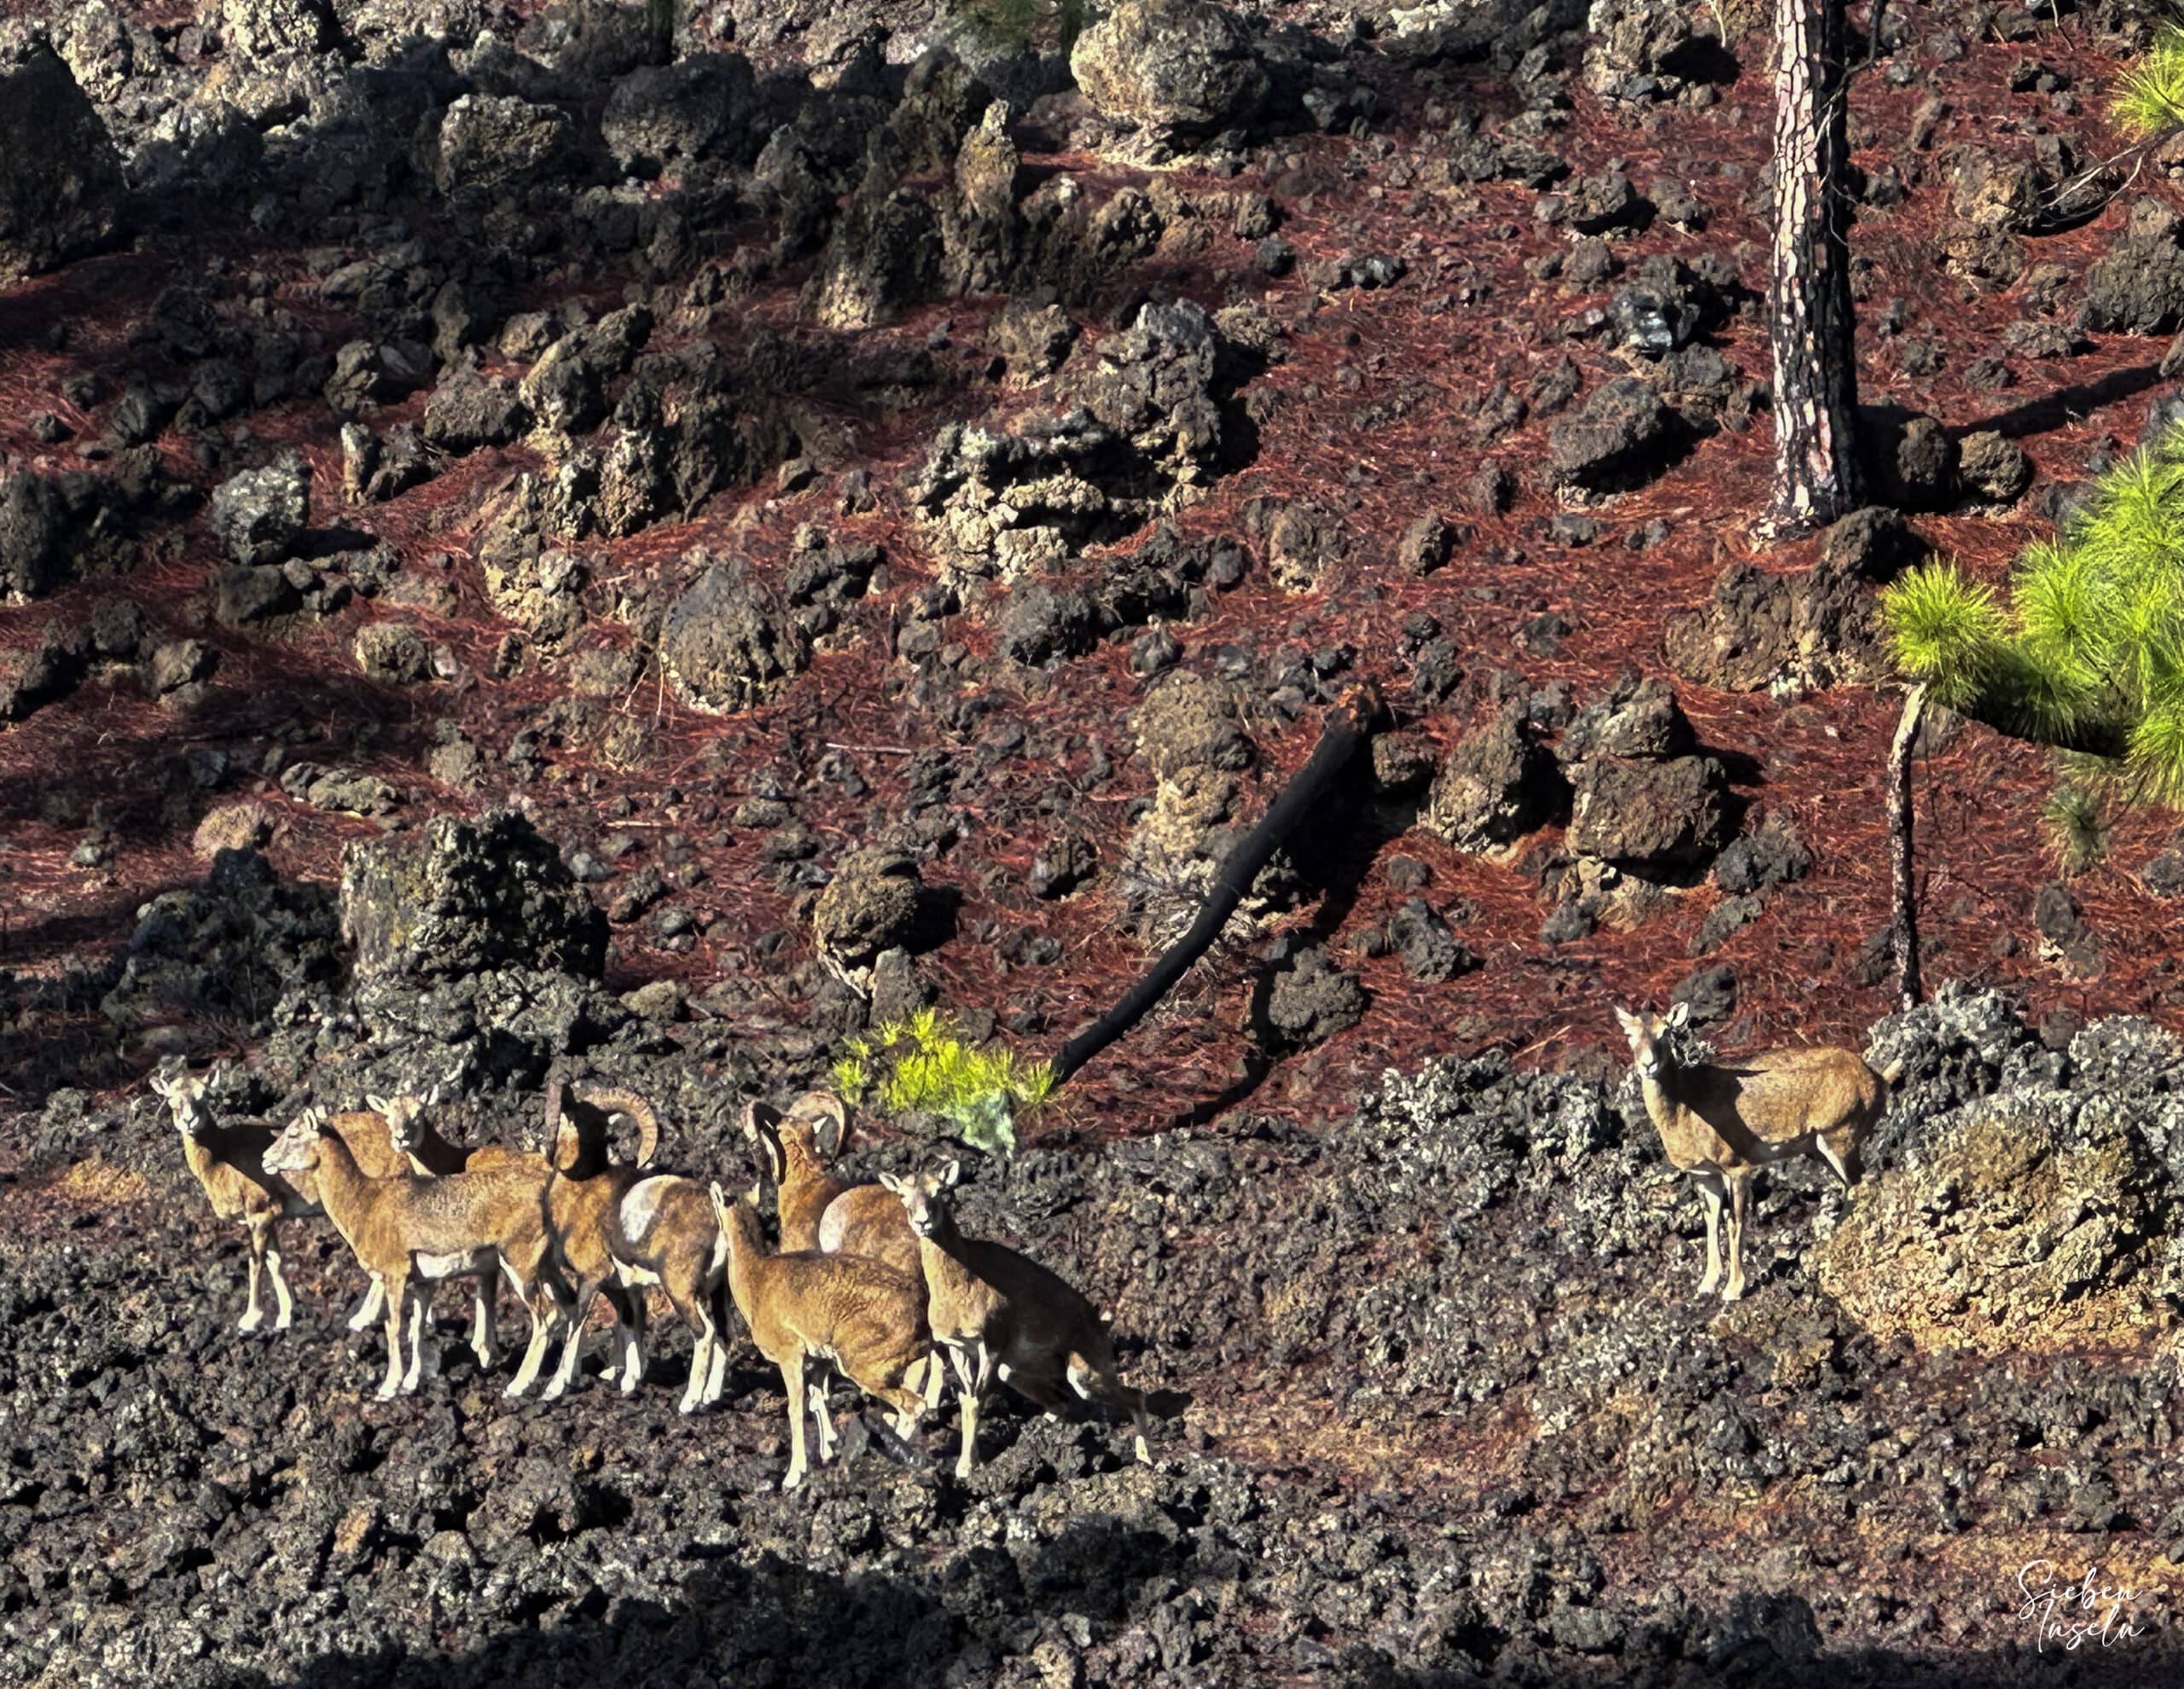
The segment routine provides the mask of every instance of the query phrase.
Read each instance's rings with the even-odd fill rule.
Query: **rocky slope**
[[[321,1222],[290,1228],[300,1322],[271,1338],[238,1334],[242,1245],[207,1222],[157,1105],[57,1095],[32,1131],[0,1251],[0,1399],[6,1402],[0,1636],[20,1676],[40,1682],[521,1683],[590,1680],[1086,1683],[2050,1680],[2015,1579],[2036,1558],[2138,1591],[2123,1635],[2069,1681],[2150,1682],[2175,1666],[2167,1605],[2184,1552],[2184,1489],[2172,1460],[2180,1353],[2166,1314],[2184,1268],[2184,1045],[2141,1020],[2104,1020],[2051,1052],[1998,997],[1957,990],[1874,1028],[1873,1054],[1902,1077],[1854,1200],[1800,1166],[1763,1183],[1752,1220],[1751,1296],[1727,1311],[1693,1298],[1703,1234],[1691,1189],[1664,1165],[1630,1086],[1519,1070],[1500,1055],[1390,1075],[1347,1122],[1310,1134],[1240,1117],[1084,1152],[1039,1149],[975,1166],[961,1209],[974,1230],[1016,1239],[1111,1305],[1130,1372],[1161,1391],[1155,1465],[1130,1463],[1125,1431],[997,1415],[973,1482],[948,1479],[950,1433],[929,1430],[910,1468],[854,1428],[843,1460],[788,1496],[777,1378],[741,1345],[723,1412],[685,1420],[672,1411],[688,1337],[665,1335],[653,1380],[631,1400],[595,1383],[560,1404],[510,1404],[455,1346],[417,1396],[373,1403],[380,1339],[340,1330],[359,1275]],[[669,1164],[741,1180],[748,1160],[732,1121],[746,1068],[730,1036],[668,1038],[537,955],[583,908],[566,882],[517,902],[483,891],[471,868],[522,842],[505,824],[352,862],[341,922],[364,934],[388,911],[431,907],[439,918],[378,961],[350,1016],[297,1017],[223,1101],[283,1118],[308,1098],[467,1072],[456,1135],[535,1135],[536,1106],[493,1082],[593,1030],[589,1064],[660,1100]],[[285,969],[328,926],[229,856],[217,896],[147,921],[195,937],[247,905]],[[859,1154],[863,1170],[909,1165],[921,1146],[896,1137]]]
[[[1879,782],[1892,714],[1871,590],[1931,548],[1995,578],[2175,401],[2184,258],[2169,148],[2111,201],[2073,185],[2119,144],[2100,112],[2154,19],[2143,5],[1891,5],[1852,94],[1862,377],[1878,506],[1802,544],[1763,549],[1766,20],[1734,6],[1118,3],[1065,50],[938,3],[685,5],[669,38],[610,0],[20,0],[0,9],[0,1074],[15,1110],[0,1126],[0,1675],[46,1682],[888,1681],[1088,1683],[2033,1680],[2049,1670],[2015,1579],[2036,1558],[2131,1587],[2164,1624],[2184,1518],[2172,1461],[2179,1137],[2171,819],[2122,816],[2099,863],[2065,883],[2048,853],[2037,754],[1960,723],[1930,731],[1920,794],[1934,1006],[1887,1020]],[[936,1001],[1028,1054],[1051,1049],[1141,971],[1359,676],[1390,703],[1385,729],[1157,1021],[1085,1071],[1008,1166],[979,1165],[965,1207],[1112,1306],[1132,1373],[1175,1393],[1152,1471],[1107,1430],[999,1418],[967,1490],[869,1448],[784,1499],[779,1398],[746,1350],[725,1413],[686,1423],[660,1388],[513,1409],[461,1359],[415,1401],[369,1404],[373,1345],[339,1331],[355,1273],[322,1226],[291,1241],[310,1316],[275,1342],[235,1334],[243,1257],[189,1185],[142,1077],[162,1057],[241,1056],[222,1105],[273,1115],[455,1075],[456,1135],[525,1135],[552,1061],[613,1073],[659,1099],[675,1165],[743,1179],[740,1101],[811,1082],[852,1033]],[[1763,1187],[1744,1305],[1694,1304],[1702,1228],[1622,1085],[1609,1005],[1676,996],[1718,1047],[1831,1036],[1908,1065],[1856,1199],[1798,1169]],[[2158,1633],[2067,1656],[2079,1682],[2155,1681],[2175,1661]],[[926,1146],[874,1122],[861,1165],[903,1166]]]

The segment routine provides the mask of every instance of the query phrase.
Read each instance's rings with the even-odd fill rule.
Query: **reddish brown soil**
[[[1534,221],[1532,193],[1495,184],[1446,200],[1394,186],[1357,142],[1314,137],[1295,143],[1292,170],[1321,186],[1282,205],[1299,270],[1271,286],[1249,274],[1241,242],[1188,265],[1156,260],[1132,280],[1219,303],[1248,289],[1296,330],[1263,384],[1281,395],[1254,462],[1182,516],[1189,530],[1232,531],[1252,496],[1311,497],[1340,511],[1367,548],[1321,592],[1288,597],[1257,570],[1208,622],[1180,630],[1188,647],[1349,645],[1400,709],[1397,623],[1430,609],[1478,669],[1502,663],[1589,694],[1626,664],[1658,671],[1663,617],[1703,597],[1763,503],[1773,450],[1767,426],[1708,440],[1657,485],[1603,507],[1606,536],[1580,551],[1551,543],[1536,482],[1450,566],[1422,582],[1398,576],[1383,556],[1407,522],[1454,499],[1478,457],[1460,415],[1473,395],[1562,356],[1561,320],[1603,300],[1532,282],[1522,266],[1565,238]],[[223,653],[210,704],[180,716],[102,681],[0,734],[0,871],[6,878],[0,966],[42,972],[113,952],[148,894],[197,874],[188,837],[209,798],[173,798],[166,763],[190,744],[212,744],[254,768],[276,731],[304,732],[293,755],[352,763],[423,793],[400,819],[479,802],[432,787],[421,768],[433,720],[461,721],[500,778],[499,752],[562,683],[550,668],[492,679],[488,660],[506,629],[487,610],[474,565],[457,566],[463,613],[450,622],[398,612],[461,653],[470,676],[456,686],[402,691],[365,683],[347,653],[369,606],[281,642],[241,638],[212,624],[206,585],[214,552],[200,520],[125,578],[0,612],[0,646],[23,643],[117,587],[140,598],[163,628],[211,639]],[[926,575],[926,556],[892,487],[943,417],[982,412],[980,324],[997,299],[926,310],[880,334],[917,345],[944,320],[961,389],[937,409],[891,415],[845,396],[834,416],[887,496],[878,515],[836,519],[826,486],[784,499],[763,488],[613,548],[601,585],[708,545],[776,570],[799,521],[886,545],[892,583],[793,686],[747,716],[712,719],[682,708],[650,669],[619,708],[653,728],[644,759],[618,769],[572,746],[556,752],[541,821],[572,841],[595,836],[613,799],[637,799],[632,826],[688,830],[710,877],[688,901],[725,932],[678,958],[621,932],[613,967],[619,984],[756,968],[752,943],[775,928],[793,937],[764,967],[793,966],[810,936],[742,835],[719,850],[663,789],[730,809],[755,768],[779,764],[831,856],[889,814],[904,757],[931,729],[892,699],[878,627]],[[1411,982],[1393,955],[1356,964],[1373,1000],[1362,1024],[1258,1082],[1240,1030],[1251,957],[1217,951],[1148,1026],[1089,1069],[1043,1129],[1145,1130],[1237,1103],[1309,1120],[1340,1109],[1384,1067],[1494,1043],[1554,1063],[1612,1037],[1611,1003],[1660,1000],[1694,964],[1686,949],[1716,894],[1702,888],[1647,928],[1552,949],[1536,936],[1548,907],[1520,866],[1460,857],[1417,828],[1391,846],[1430,863],[1435,901],[1472,900],[1484,969],[1444,988]],[[1850,984],[1848,961],[1886,915],[1881,771],[1896,700],[1862,688],[1785,701],[1678,688],[1705,740],[1757,758],[1753,815],[1786,810],[1817,852],[1817,868],[1719,951],[1741,985],[1737,1039],[1852,1038],[1890,1006],[1885,990]],[[2105,862],[2073,882],[2107,959],[2097,978],[2065,980],[2031,937],[2031,898],[2055,874],[2038,812],[2050,778],[2044,752],[1971,728],[1920,769],[1921,873],[1931,980],[1969,975],[2088,1015],[2128,1010],[2183,1024],[2164,911],[2135,876],[2172,825],[2158,813],[2128,817]],[[1960,373],[2023,309],[2012,293],[1971,295],[1931,258],[1947,187],[1923,184],[1896,213],[1861,218],[1855,248],[1874,264],[1871,300],[1902,297],[1948,358],[1930,384],[1902,376],[1891,346],[1865,340],[1864,397],[2019,437],[2046,479],[2077,479],[2093,448],[2136,433],[2162,347],[2115,336],[2072,361],[2016,363],[2018,385],[2001,395],[1966,392]],[[1057,907],[1033,903],[1022,876],[1054,824],[1003,800],[926,877],[961,891],[960,937],[925,961],[952,1007],[1035,1007],[1054,1044],[1116,997],[1149,958],[1118,929],[1112,877]],[[206,241],[168,235],[0,297],[0,448],[57,467],[26,432],[72,366],[111,364],[166,281],[201,264]],[[1715,215],[1702,235],[1654,229],[1623,250],[1738,251],[1747,282],[1759,280],[1761,227],[1739,207],[1765,156],[1764,90],[1749,73],[1716,109],[1635,121],[1583,96],[1558,146],[1583,171],[1620,160],[1642,189],[1656,171],[1687,176]],[[317,520],[369,526],[415,561],[438,548],[467,557],[474,497],[523,454],[480,454],[386,507],[340,508],[335,419],[316,402],[253,418],[260,438],[300,445],[317,470]],[[1122,757],[1138,684],[1117,644],[1048,677],[984,660],[979,685],[1077,748],[1060,768],[1014,763],[995,798],[1030,797],[1077,773],[1098,741]],[[1946,72],[1951,111],[1926,159],[1966,138],[1992,143],[2045,102],[2007,92],[2007,66],[2029,51],[2073,74],[2088,112],[2053,124],[2111,144],[2092,110],[2114,69],[2066,27],[2027,49],[1984,43]],[[286,874],[330,878],[342,844],[375,826],[302,809],[261,783],[284,828],[270,853]],[[1995,578],[2043,525],[2027,514],[1919,519],[1935,549]],[[1900,157],[1919,94],[1872,77],[1853,90],[1871,167]],[[1394,289],[1310,300],[1310,263],[1345,252],[1403,252],[1412,272]],[[1127,800],[1151,788],[1141,763],[1075,806],[1072,820],[1115,862]],[[295,253],[216,233],[210,243],[279,278],[282,302],[324,324]],[[1068,948],[1058,969],[1010,969],[977,937],[985,922],[1048,931]],[[1261,802],[1311,748],[1310,722],[1257,722]],[[2123,205],[2030,251],[2080,270],[2116,236]],[[1396,160],[1435,146],[1419,114],[1432,91],[1390,77]],[[95,799],[117,815],[120,845],[108,868],[68,865]],[[1338,948],[1399,901],[1368,868],[1331,940]],[[1576,629],[1554,659],[1519,653],[1515,629],[1549,605]],[[857,803],[805,776],[829,751],[849,757],[874,790]],[[92,1017],[25,1036],[83,1042],[86,1080],[111,1083]],[[1722,338],[1732,362],[1764,376],[1765,340],[1750,312]],[[1545,419],[1488,453],[1522,472],[1545,456]],[[752,305],[755,317],[796,333],[792,276]],[[1028,160],[1109,183],[1135,174],[1078,157]],[[1673,530],[1666,544],[1628,553],[1623,531],[1658,516]],[[1495,109],[1509,96],[1482,72],[1449,78]],[[1403,420],[1362,432],[1359,410],[1409,398]],[[1592,381],[1615,371],[1595,345],[1566,343]],[[983,660],[990,630],[967,618],[957,633]],[[1432,715],[1411,725],[1445,741],[1463,723]],[[1769,567],[1801,566],[1809,545],[1768,551]],[[66,353],[41,350],[50,323],[72,325]],[[1429,309],[1465,281],[1479,303]],[[1523,550],[1518,563],[1483,563],[1490,543]],[[379,736],[362,757],[348,749],[365,723]],[[627,639],[601,619],[586,637]]]

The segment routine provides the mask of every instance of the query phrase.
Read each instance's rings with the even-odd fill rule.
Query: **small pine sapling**
[[[1053,1072],[1048,1062],[1026,1063],[1007,1049],[985,1048],[967,1041],[954,1019],[928,1007],[849,1042],[831,1071],[835,1089],[845,1103],[856,1107],[871,1100],[889,1114],[926,1113],[944,1121],[965,1144],[989,1153],[1008,1154],[1015,1148],[1017,1123],[1036,1113],[1053,1091]]]

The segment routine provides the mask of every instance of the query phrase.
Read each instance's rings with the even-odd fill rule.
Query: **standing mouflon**
[[[1088,1300],[1051,1271],[1003,1245],[966,1237],[956,1228],[948,1193],[959,1180],[960,1164],[951,1159],[938,1170],[902,1179],[883,1175],[883,1183],[900,1199],[920,1242],[932,1338],[947,1350],[959,1382],[963,1440],[956,1475],[967,1479],[975,1462],[979,1406],[996,1377],[1051,1414],[1070,1407],[1069,1395],[1130,1414],[1137,1459],[1149,1463],[1144,1395],[1123,1383],[1106,1326]]]
[[[1725,1199],[1730,1206],[1728,1275],[1722,1298],[1734,1303],[1745,1293],[1742,1249],[1751,1185],[1757,1167],[1815,1153],[1850,1187],[1861,1175],[1861,1146],[1883,1113],[1891,1074],[1877,1072],[1853,1052],[1834,1048],[1785,1048],[1760,1052],[1722,1063],[1684,1065],[1677,1060],[1667,1036],[1687,1024],[1689,1005],[1679,1003],[1664,1017],[1614,1011],[1630,1043],[1647,1111],[1672,1164],[1698,1180],[1708,1216],[1708,1256],[1698,1293],[1709,1294],[1722,1280],[1720,1222]]]

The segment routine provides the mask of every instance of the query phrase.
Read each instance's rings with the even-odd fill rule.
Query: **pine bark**
[[[1856,455],[1855,320],[1850,283],[1845,171],[1848,153],[1844,85],[1845,0],[1776,0],[1776,107],[1774,140],[1775,212],[1771,248],[1769,335],[1774,358],[1777,473],[1770,522],[1780,531],[1800,531],[1833,521],[1861,503]]]
[[[1914,810],[1912,784],[1913,754],[1927,692],[1923,683],[1914,686],[1907,695],[1888,762],[1891,802],[1889,835],[1892,887],[1892,943],[1897,973],[1898,1008],[1906,1010],[1918,1006],[1922,995],[1914,877]]]

